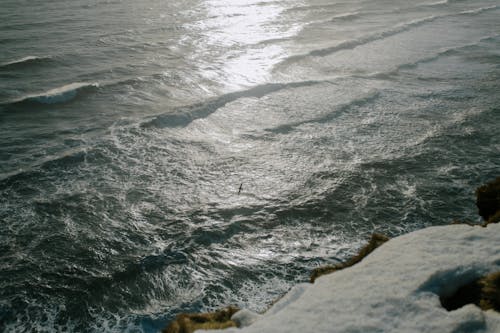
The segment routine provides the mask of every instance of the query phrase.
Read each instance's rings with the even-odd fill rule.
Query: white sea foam
[[[462,15],[474,15],[479,14],[486,11],[498,9],[499,6],[498,5],[494,5],[492,6],[482,7],[474,9],[468,10],[466,10],[459,13]]]
[[[339,14],[332,17],[331,20],[346,19],[352,18],[356,17],[360,15],[360,13],[359,11],[355,11],[353,12],[348,12]]]
[[[388,29],[380,32],[374,32],[358,38],[342,41],[333,46],[319,49],[312,50],[306,54],[301,54],[293,55],[287,58],[281,63],[276,66],[279,67],[287,64],[291,62],[299,61],[308,57],[322,57],[330,55],[339,51],[350,49],[369,43],[384,39],[410,30],[435,21],[441,19],[448,17],[468,15],[475,15],[498,8],[497,4],[492,6],[482,7],[474,9],[462,11],[457,13],[448,13],[440,15],[432,15],[399,23]]]
[[[42,93],[29,95],[23,97],[11,103],[34,102],[42,104],[54,104],[67,102],[75,98],[78,94],[81,91],[88,88],[95,88],[99,87],[99,83],[76,82],[69,84],[63,86],[46,91]]]
[[[477,43],[478,39],[497,30],[495,1],[422,0],[405,4],[395,1],[332,2],[319,6],[317,1],[203,1],[193,8],[191,2],[151,0],[139,17],[119,2],[99,1],[88,7],[59,8],[47,3],[36,16],[48,22],[70,12],[72,20],[58,21],[59,34],[44,24],[30,24],[35,17],[26,11],[26,24],[1,41],[8,51],[1,59],[13,65],[1,68],[0,125],[0,214],[5,220],[0,238],[7,268],[0,275],[6,286],[1,293],[17,302],[0,308],[8,331],[147,332],[159,316],[168,321],[179,312],[208,310],[234,303],[260,313],[297,283],[305,281],[312,268],[346,259],[373,230],[397,235],[430,224],[447,222],[451,212],[471,221],[476,216],[471,183],[492,176],[500,163],[494,125],[498,122],[497,37]],[[310,287],[307,283],[295,288],[273,307],[279,317],[301,302]],[[74,263],[87,272],[100,271],[99,276],[89,275],[80,289],[69,292],[57,286],[74,285]],[[302,61],[272,74],[271,66],[295,54],[304,55]],[[74,305],[56,310],[58,318],[42,318],[53,303]],[[36,50],[55,52],[52,60],[44,60]],[[25,304],[23,296],[40,304],[37,309]],[[242,319],[259,319],[259,315],[246,311]],[[47,284],[48,293],[38,287],[37,280]],[[90,49],[103,36],[107,42]],[[265,12],[272,7],[277,9],[272,17]],[[72,31],[86,31],[75,39]],[[478,113],[462,116],[475,107]],[[6,21],[23,18],[10,15]],[[236,194],[240,183],[244,193]]]
[[[448,313],[440,304],[439,297],[449,295],[463,285],[483,275],[500,269],[500,224],[482,228],[478,226],[456,225],[423,229],[391,240],[355,266],[321,277],[313,284],[302,284],[295,288],[262,316],[256,317],[252,312],[236,315],[241,323],[252,323],[242,329],[230,329],[222,331],[209,331],[225,333],[276,332],[300,333],[309,331],[322,332],[331,332],[333,326],[336,332],[421,332],[425,331],[456,332],[462,327],[480,327],[482,332],[497,332],[500,327],[500,314],[491,311],[483,312],[472,304]],[[244,315],[249,315],[248,321],[244,319]]]
[[[439,1],[430,3],[426,3],[421,6],[429,6],[429,7],[445,5],[448,4],[448,0],[441,0],[443,1]]]
[[[21,58],[10,61],[0,64],[0,67],[8,67],[16,65],[20,65],[22,64],[51,59],[51,57],[49,56],[26,56]]]

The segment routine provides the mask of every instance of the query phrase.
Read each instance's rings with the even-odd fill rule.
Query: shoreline
[[[500,219],[500,177],[476,189],[478,210],[486,223],[475,225],[460,223],[429,227],[390,239],[382,235],[373,234],[369,243],[360,249],[357,255],[342,264],[315,269],[311,275],[311,283],[301,283],[294,287],[261,315],[248,310],[229,307],[213,313],[197,314],[181,314],[161,332],[167,333],[214,332],[236,333],[267,332],[415,332],[427,330],[445,332],[499,332],[500,325],[500,224],[496,224]]]

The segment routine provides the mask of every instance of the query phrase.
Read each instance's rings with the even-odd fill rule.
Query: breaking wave
[[[434,54],[411,62],[400,64],[392,70],[384,72],[378,72],[367,75],[356,75],[353,77],[366,78],[391,79],[391,76],[398,74],[402,70],[415,68],[422,64],[428,63],[439,59],[443,57],[455,55],[461,51],[473,47],[477,47],[481,43],[491,41],[498,37],[500,35],[495,35],[491,36],[486,36],[474,42],[454,47],[445,48]]]
[[[438,1],[430,3],[422,4],[421,6],[427,7],[431,7],[447,5],[450,2],[447,0],[441,0],[443,1]]]
[[[205,118],[227,104],[235,101],[241,98],[260,98],[267,95],[281,90],[301,87],[305,87],[323,83],[327,81],[301,81],[303,82],[279,83],[274,83],[257,86],[247,90],[235,92],[223,95],[215,99],[205,102],[183,107],[174,112],[160,115],[142,124],[143,128],[155,127],[159,128],[172,127],[184,127],[196,119]]]
[[[347,103],[338,106],[332,111],[314,118],[300,121],[292,123],[285,124],[272,128],[265,129],[266,131],[274,133],[287,133],[299,126],[312,123],[326,123],[339,116],[343,112],[348,110],[354,107],[360,107],[367,104],[371,103],[377,100],[381,96],[380,91],[373,91],[369,92],[365,95],[355,99]]]
[[[298,6],[297,6],[286,9],[288,10],[285,11],[289,12],[293,12],[312,11],[318,11],[328,9],[336,9],[339,5],[335,3],[332,4],[310,5]]]
[[[50,56],[27,56],[22,58],[21,58],[10,61],[0,64],[0,69],[8,69],[16,67],[22,67],[35,64],[44,62],[49,60],[53,58]]]
[[[462,15],[474,15],[479,14],[486,11],[498,9],[499,6],[497,5],[492,5],[494,6],[482,7],[480,8],[463,11],[458,14]]]
[[[203,2],[194,8],[185,1],[150,1],[151,8],[131,23],[123,19],[123,2],[98,0],[91,5],[63,8],[47,1],[47,11],[25,19],[10,14],[2,25],[16,28],[0,44],[15,47],[0,59],[0,219],[3,223],[0,245],[2,256],[0,311],[0,332],[58,331],[63,332],[159,332],[177,313],[207,311],[229,304],[260,312],[297,283],[305,281],[313,268],[347,259],[366,235],[376,232],[394,235],[457,218],[475,219],[476,209],[470,199],[472,186],[497,175],[500,143],[496,127],[500,119],[499,98],[498,1],[429,0],[407,3],[288,1]],[[264,74],[258,82],[250,79],[255,70]],[[48,24],[65,17],[74,18],[56,26]],[[73,37],[85,25],[85,34]],[[245,40],[242,34],[252,34],[252,40]]]
[[[346,20],[347,20],[359,17],[361,13],[359,12],[346,12],[348,13],[344,13],[336,15],[331,18],[331,21]]]
[[[325,48],[313,50],[305,54],[294,55],[287,58],[281,63],[276,66],[281,66],[299,61],[309,57],[324,57],[333,54],[342,50],[347,50],[379,40],[381,40],[432,22],[442,18],[465,15],[476,15],[486,11],[497,9],[499,5],[492,5],[494,6],[483,7],[475,9],[463,11],[456,13],[440,15],[434,15],[421,18],[398,24],[387,30],[381,32],[377,32],[355,39],[343,41],[336,45]]]
[[[92,91],[99,87],[99,83],[76,82],[56,88],[37,94],[28,95],[21,98],[6,104],[16,105],[35,104],[57,104],[69,102],[75,98],[80,94],[85,92]]]

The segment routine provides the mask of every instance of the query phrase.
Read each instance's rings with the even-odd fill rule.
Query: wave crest
[[[52,59],[52,57],[50,56],[27,56],[25,57],[6,62],[0,64],[0,69],[6,69],[16,67],[21,67],[34,64],[43,62]]]
[[[20,105],[21,104],[55,104],[64,103],[74,99],[76,97],[81,93],[85,91],[90,91],[94,90],[99,87],[99,83],[76,82],[69,84],[49,90],[39,94],[34,94],[25,96],[8,104]]]
[[[281,90],[309,86],[322,83],[322,81],[300,81],[302,82],[279,83],[272,83],[256,86],[247,90],[229,93],[203,103],[199,103],[181,108],[172,113],[168,113],[160,115],[142,124],[141,127],[145,128],[154,127],[158,128],[175,127],[183,127],[188,125],[194,120],[207,117],[226,105],[241,98],[260,98],[267,95]]]
[[[463,11],[456,13],[440,15],[433,15],[397,24],[387,30],[366,35],[356,39],[346,40],[339,43],[333,46],[320,49],[316,49],[304,54],[299,54],[288,57],[281,63],[277,65],[279,67],[311,57],[324,57],[343,50],[353,49],[356,47],[387,38],[410,30],[446,17],[476,15],[488,11],[498,9],[499,5],[492,5],[494,6],[482,7]],[[360,15],[357,13],[351,13],[353,14]]]
[[[354,12],[348,12],[336,15],[331,18],[331,21],[348,20],[359,17],[361,14],[361,13],[356,11]]]

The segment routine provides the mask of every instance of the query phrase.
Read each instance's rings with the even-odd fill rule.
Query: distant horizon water
[[[3,0],[0,15],[0,219],[0,332],[157,332],[180,312],[208,311],[231,304],[261,312],[294,285],[306,281],[313,268],[347,259],[375,232],[395,236],[429,226],[447,224],[455,220],[480,221],[474,202],[474,188],[498,176],[500,167],[500,3],[496,0],[420,0],[411,2],[392,0],[237,0],[135,1],[127,0],[23,1]]]

